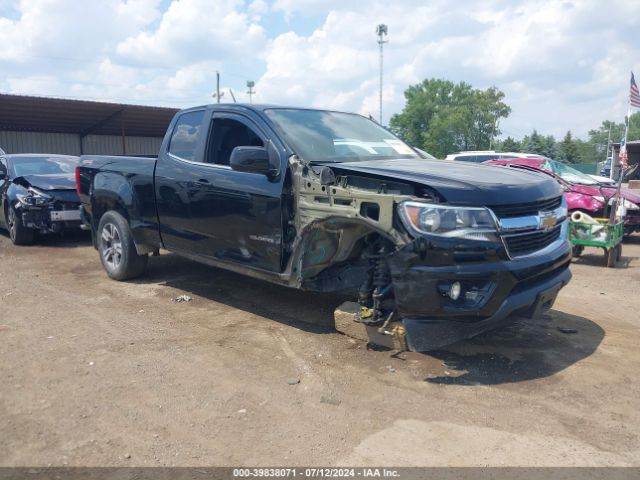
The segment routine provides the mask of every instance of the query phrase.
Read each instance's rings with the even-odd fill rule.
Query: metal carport
[[[171,119],[178,109],[172,108],[124,104],[32,96],[0,94],[0,147],[8,153],[59,153],[76,155],[85,154],[111,154],[156,155],[167,127]]]

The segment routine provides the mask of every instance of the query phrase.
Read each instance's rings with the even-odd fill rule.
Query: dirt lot
[[[627,269],[601,268],[602,257],[595,249],[573,265],[574,281],[562,292],[554,310],[542,320],[523,322],[428,355],[374,351],[332,330],[332,312],[341,297],[302,293],[256,281],[165,254],[151,260],[148,276],[131,284],[109,281],[86,237],[45,240],[40,246],[16,248],[0,233],[0,466],[86,465],[460,465],[640,465],[640,349],[640,234],[623,248]],[[171,300],[182,293],[192,296],[192,302],[176,303]],[[560,333],[558,327],[576,328],[576,334]],[[290,378],[299,378],[300,384],[288,385]]]

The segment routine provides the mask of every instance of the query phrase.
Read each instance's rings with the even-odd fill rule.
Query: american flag
[[[626,139],[622,138],[620,145],[619,155],[620,165],[622,169],[626,169],[628,165],[628,157],[626,145]]]
[[[633,72],[631,72],[630,89],[630,105],[637,108],[640,108],[640,92],[636,83]]]

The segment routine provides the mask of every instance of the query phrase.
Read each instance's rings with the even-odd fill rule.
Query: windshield
[[[548,158],[542,166],[542,168],[553,173],[569,183],[587,185],[596,185],[599,183],[589,176],[565,164],[549,159]]]
[[[374,122],[359,115],[338,112],[296,109],[268,109],[264,111],[297,155],[310,162],[345,162],[366,160],[400,158],[421,158],[414,150],[389,132]]]
[[[14,158],[12,162],[14,172],[16,177],[20,176],[37,175],[64,174],[73,173],[78,163],[77,157],[47,157],[39,156],[37,157],[24,157]]]

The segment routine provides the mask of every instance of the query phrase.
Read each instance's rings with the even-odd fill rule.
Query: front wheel
[[[7,225],[12,243],[15,245],[30,245],[34,242],[35,234],[34,230],[24,226],[21,219],[15,210],[14,207],[10,206],[7,212]]]
[[[144,273],[148,260],[148,255],[138,255],[128,223],[122,215],[114,211],[110,211],[102,216],[98,228],[98,249],[103,267],[110,278],[121,281],[137,277]]]

